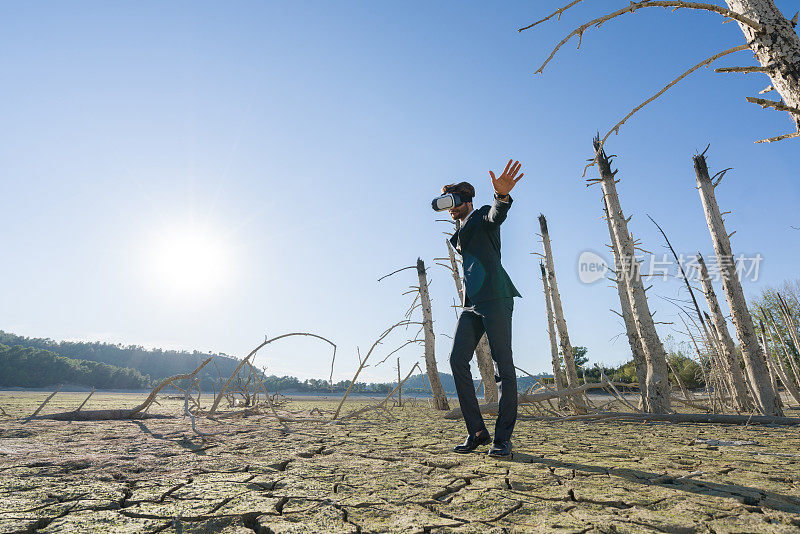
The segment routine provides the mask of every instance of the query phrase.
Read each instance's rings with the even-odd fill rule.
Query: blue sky
[[[563,303],[573,344],[588,346],[591,362],[619,363],[629,356],[621,322],[608,308],[619,308],[616,291],[605,283],[580,284],[575,266],[583,250],[604,251],[608,239],[598,187],[586,188],[581,175],[595,131],[603,131],[689,66],[744,41],[739,28],[709,13],[644,10],[587,31],[580,51],[568,43],[541,76],[532,73],[573,26],[627,3],[583,3],[556,20],[524,32],[515,31],[560,6],[559,2],[266,2],[6,3],[0,6],[1,109],[0,152],[4,298],[0,302],[0,329],[37,337],[88,339],[243,355],[266,335],[310,330],[339,344],[334,379],[350,378],[356,366],[356,345],[366,350],[383,329],[401,319],[410,300],[401,294],[415,279],[411,270],[378,283],[376,278],[423,258],[430,266],[439,366],[444,372],[455,322],[453,279],[432,261],[445,253],[443,230],[428,204],[442,184],[465,179],[476,185],[478,204],[491,200],[488,170],[499,171],[510,156],[522,162],[525,176],[513,193],[515,202],[503,229],[503,263],[523,296],[514,306],[514,363],[532,372],[548,371],[550,357],[537,257],[539,212],[548,216]],[[679,252],[713,254],[694,180],[691,156],[708,144],[711,169],[734,167],[717,190],[736,252],[763,255],[759,281],[745,284],[747,294],[797,275],[800,186],[797,179],[798,140],[756,146],[753,141],[791,131],[788,117],[744,102],[770,83],[763,75],[730,75],[701,69],[634,117],[606,146],[617,158],[620,197],[634,233],[650,251],[662,253],[662,240],[646,214],[661,223]],[[256,360],[271,373],[322,378],[330,373],[329,347],[300,338],[270,348]],[[209,276],[154,275],[188,232],[209,244]],[[676,320],[675,307],[660,297],[684,296],[676,282],[657,282],[649,294],[661,321]],[[397,374],[388,364],[364,372],[365,380],[386,380]],[[720,60],[719,65],[752,64],[752,55],[746,52]],[[400,331],[375,353],[376,361],[406,338]],[[404,370],[421,358],[421,348],[400,352]],[[794,2],[776,2],[790,17]],[[662,337],[675,332],[662,324]]]

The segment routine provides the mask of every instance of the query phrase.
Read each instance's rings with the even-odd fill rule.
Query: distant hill
[[[103,343],[99,342],[84,342],[56,341],[45,338],[31,338],[0,331],[0,343],[9,347],[17,346],[46,350],[62,357],[91,362],[98,362],[121,368],[128,368],[136,370],[142,375],[149,375],[150,380],[155,383],[168,376],[190,372],[212,354],[208,353],[179,351],[156,349],[148,350],[140,346]],[[201,388],[206,391],[211,391],[211,384],[219,382],[218,367],[223,379],[231,375],[238,364],[237,360],[221,353],[214,360],[216,367],[210,362],[199,374]]]
[[[148,387],[150,383],[150,378],[133,369],[114,366],[98,362],[66,358],[44,349],[16,345],[12,347],[0,344],[0,387],[44,387],[63,383],[109,389],[136,389]]]
[[[430,387],[426,374],[424,380],[424,388],[422,383],[423,379],[418,373],[408,379],[404,385],[404,389],[413,390],[430,391]],[[439,376],[445,391],[449,394],[455,395],[456,391],[453,375],[439,371]],[[518,391],[522,392],[535,383],[533,379],[527,376],[518,376],[517,381]],[[473,373],[473,382],[476,389],[480,382],[480,376],[476,369]],[[537,378],[552,378],[552,374],[537,375]],[[397,382],[392,383],[396,386]]]

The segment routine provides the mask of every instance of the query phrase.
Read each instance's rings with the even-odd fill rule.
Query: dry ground
[[[655,423],[519,421],[514,435],[515,454],[513,460],[495,460],[480,452],[461,456],[450,449],[464,438],[463,421],[444,420],[423,401],[393,409],[394,422],[376,416],[343,424],[289,423],[289,433],[267,416],[199,422],[200,430],[216,434],[204,441],[192,433],[188,419],[84,422],[32,421],[26,424],[9,417],[0,417],[0,532],[210,532],[245,533],[326,532],[800,532],[800,437],[798,428]],[[0,405],[13,416],[30,414],[47,393],[6,393],[0,393]],[[85,409],[132,406],[143,396],[95,395]],[[66,393],[57,395],[44,412],[75,408],[86,394]],[[284,408],[308,414],[314,407],[332,410],[332,401],[292,400]],[[179,415],[183,403],[164,400],[155,410]],[[704,444],[695,440],[758,441],[756,445]],[[358,407],[364,400],[346,403],[345,411]]]

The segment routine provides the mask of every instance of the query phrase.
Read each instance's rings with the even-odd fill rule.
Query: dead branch
[[[800,425],[800,418],[776,416],[725,414],[692,414],[676,413],[672,414],[630,413],[610,413],[604,413],[568,416],[562,418],[533,416],[521,416],[518,420],[565,421],[592,420],[616,420],[639,421],[660,421],[678,423],[701,423],[724,424],[751,424],[784,425],[791,426]]]
[[[597,366],[600,371],[601,379],[607,383],[610,387],[614,396],[623,404],[634,410],[634,411],[638,413],[642,413],[642,410],[640,410],[625,399],[623,395],[617,390],[612,381],[609,380],[603,371],[601,366]]]
[[[709,64],[726,55],[740,51],[749,50],[748,45],[739,45],[714,55],[702,61],[689,69],[673,80],[655,94],[637,106],[613,127],[605,134],[599,145],[599,149],[603,148],[605,142],[612,133],[618,134],[620,127],[626,123],[630,118],[644,107],[655,100],[680,81],[700,68]],[[594,165],[597,159],[597,154],[595,157],[585,168],[584,173],[585,176],[585,170]]]
[[[681,404],[694,408],[704,410],[708,412],[712,412],[713,410],[707,406],[699,403],[693,402],[674,396],[670,399]]]
[[[92,389],[88,396],[85,399],[75,410],[75,412],[79,412],[88,401],[94,393],[96,388],[92,387]]]
[[[375,364],[376,366],[381,364],[385,362],[388,358],[403,348],[410,344],[419,343],[424,343],[424,339],[418,339],[414,338],[416,339],[408,340],[393,350],[382,360]]]
[[[561,398],[571,396],[582,393],[590,389],[603,389],[604,383],[585,383],[578,387],[565,389],[558,391],[549,390],[544,392],[518,395],[518,404],[530,404],[545,401],[549,399]],[[480,405],[480,413],[496,413],[500,407],[498,402]],[[444,419],[458,419],[462,417],[460,406],[451,410],[444,415]]]
[[[525,27],[518,29],[518,33],[531,28],[549,20],[555,16],[557,16],[557,20],[560,20],[561,15],[567,10],[577,4],[583,0],[575,0],[570,3],[554,12],[548,16]]]
[[[278,414],[275,408],[274,403],[268,391],[262,381],[259,374],[256,373],[256,377],[258,382],[264,393],[267,402],[273,415],[278,421],[282,423],[284,430],[288,431],[288,427],[283,420]],[[254,366],[250,363],[248,363],[254,371],[255,370]]]
[[[192,380],[202,368],[210,362],[213,358],[213,356],[208,358],[197,367],[192,373],[179,375],[175,375],[164,380],[157,386],[152,391],[145,401],[135,408],[129,411],[129,418],[134,418],[140,412],[148,408],[155,398],[158,393],[165,387],[171,384],[175,381],[184,379],[188,380]]]
[[[417,361],[412,367],[405,378],[401,381],[398,384],[382,401],[375,405],[370,405],[354,411],[342,416],[341,420],[352,418],[357,416],[369,409],[379,407],[383,407],[394,394],[395,392],[400,391],[403,384],[410,378],[413,373],[415,368],[419,368],[420,372],[423,372]]]
[[[771,70],[767,68],[759,66],[744,66],[742,67],[723,67],[715,69],[715,72],[720,73],[767,73]]]
[[[800,131],[794,132],[788,134],[784,134],[779,136],[763,139],[754,142],[757,144],[760,143],[770,143],[797,137],[800,137]]]
[[[361,361],[359,366],[352,380],[338,406],[332,418],[334,420],[338,418],[341,408],[349,394],[351,389],[365,365],[367,360],[373,351],[389,333],[397,327],[406,325],[411,323],[408,321],[401,321],[396,323],[384,331],[373,344],[366,355]]]
[[[24,422],[27,422],[34,418],[44,407],[60,390],[64,386],[61,383],[56,390],[47,397],[31,415],[25,418]]]
[[[758,32],[763,31],[763,26],[757,22],[731,10],[716,5],[704,3],[686,2],[679,0],[670,0],[666,1],[653,1],[631,2],[629,6],[595,19],[580,26],[567,35],[552,51],[550,55],[534,74],[542,73],[545,67],[553,58],[560,48],[575,36],[579,37],[578,49],[580,47],[583,33],[592,26],[599,27],[606,22],[627,13],[633,13],[639,9],[647,7],[674,7],[673,11],[680,9],[695,9],[715,12],[749,26]]]
[[[186,388],[184,398],[184,413],[190,417],[192,429],[194,433],[204,439],[206,437],[213,435],[213,434],[204,433],[198,430],[196,426],[196,418],[195,414],[190,411],[188,404],[189,398],[189,394],[192,388],[198,383],[198,379],[195,378],[191,385]]]
[[[409,266],[397,270],[390,273],[381,277],[377,280],[378,282],[395,274],[405,270],[412,269],[416,269],[416,266]]]
[[[745,98],[748,102],[759,105],[764,109],[771,108],[775,109],[779,111],[785,111],[796,115],[800,115],[800,108],[797,108],[785,105],[783,102],[779,102],[761,98],[752,97],[748,97]]]
[[[274,337],[263,342],[255,348],[242,360],[226,382],[220,389],[209,411],[212,415],[216,410],[220,401],[233,380],[238,374],[242,367],[263,347],[275,341],[292,336],[304,336],[316,338],[326,342],[333,346],[335,355],[336,346],[333,342],[323,337],[316,334],[304,332],[293,332]]]

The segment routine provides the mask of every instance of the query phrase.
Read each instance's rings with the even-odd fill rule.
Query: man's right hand
[[[507,164],[502,174],[497,179],[491,169],[489,172],[495,192],[499,197],[503,197],[507,196],[517,183],[524,175],[523,173],[516,177],[517,172],[521,169],[521,165],[518,160],[516,162],[510,159]]]

